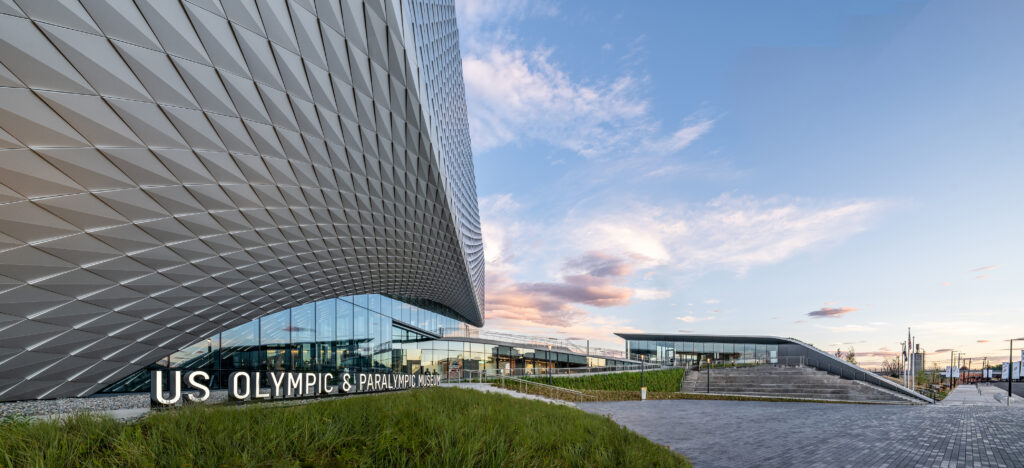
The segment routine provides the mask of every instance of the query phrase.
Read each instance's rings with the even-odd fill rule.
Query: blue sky
[[[487,326],[547,336],[591,339],[608,346],[622,347],[612,331],[727,333],[793,336],[826,349],[853,347],[869,366],[896,350],[909,325],[927,350],[959,349],[973,356],[1006,356],[1007,337],[1024,337],[1024,215],[1024,27],[1024,4],[1012,2],[553,2],[459,1],[458,18],[487,258]]]

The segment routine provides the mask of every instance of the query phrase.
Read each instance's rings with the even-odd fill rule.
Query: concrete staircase
[[[759,366],[755,367],[715,368],[711,370],[710,393],[761,397],[830,400],[871,403],[912,404],[917,402],[909,397],[864,382],[845,379],[810,367],[784,367]],[[681,391],[688,393],[708,393],[708,371],[704,369],[700,371],[688,371],[681,384]]]

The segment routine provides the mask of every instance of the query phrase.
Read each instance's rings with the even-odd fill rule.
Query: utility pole
[[[1013,357],[1013,338],[1010,341],[1010,357],[1008,369],[1008,374],[1007,378],[1008,388],[1007,403],[1009,407],[1010,402],[1010,398],[1012,398],[1012,391]],[[1024,362],[1022,362],[1021,366],[1024,366]]]

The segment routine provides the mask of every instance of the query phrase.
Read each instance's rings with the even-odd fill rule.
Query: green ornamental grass
[[[501,466],[505,467],[690,466],[688,460],[622,427],[610,419],[563,406],[462,389],[436,388],[377,395],[352,397],[285,407],[255,404],[244,406],[193,407],[156,413],[134,423],[120,423],[109,418],[81,415],[55,422],[33,422],[22,418],[0,421],[0,466],[261,466]]]
[[[641,372],[624,372],[622,373],[592,375],[573,377],[554,377],[550,380],[546,377],[529,377],[528,380],[547,384],[552,382],[556,386],[578,390],[603,390],[626,391],[639,391],[641,386]],[[666,370],[644,371],[643,382],[650,392],[679,392],[685,369],[670,369]]]

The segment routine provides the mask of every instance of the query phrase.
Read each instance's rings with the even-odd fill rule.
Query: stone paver
[[[690,458],[697,467],[842,467],[896,467],[935,466],[1024,467],[1024,408],[974,405],[954,406],[908,406],[677,400],[582,403],[576,406],[589,412],[608,415],[621,424]]]
[[[976,385],[972,384],[964,384],[958,386],[944,399],[938,403],[941,406],[954,406],[971,405],[994,406],[1007,406],[1007,396],[1005,387],[1001,389],[997,386],[993,385],[983,384]],[[1024,407],[1024,400],[1019,397],[1013,397],[1008,405]]]

